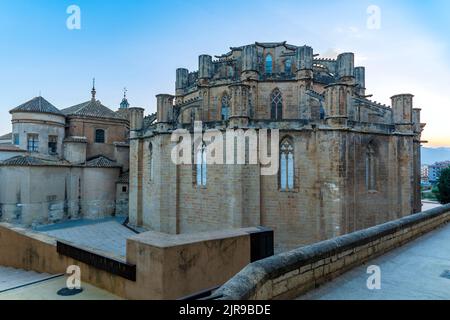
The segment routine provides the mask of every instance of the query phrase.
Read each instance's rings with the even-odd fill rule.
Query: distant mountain
[[[433,164],[436,162],[450,160],[450,148],[432,148],[422,147],[421,157],[422,161],[421,159],[423,165],[427,164],[428,165]]]

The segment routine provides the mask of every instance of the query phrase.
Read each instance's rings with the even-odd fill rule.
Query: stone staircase
[[[22,286],[31,284],[39,281],[47,279],[53,277],[49,274],[39,273],[32,271],[27,271],[19,269],[16,269],[8,267],[4,267],[0,266],[0,293],[4,291]]]

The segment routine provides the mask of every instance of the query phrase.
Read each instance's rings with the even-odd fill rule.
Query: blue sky
[[[411,1],[343,1],[321,0],[311,1],[289,0],[229,0],[224,2],[200,0],[171,1],[119,0],[110,1],[104,0],[1,0],[0,5],[0,82],[2,101],[0,108],[0,134],[10,132],[10,109],[36,96],[40,93],[60,109],[89,99],[92,77],[97,79],[98,98],[112,109],[117,108],[122,96],[122,88],[127,86],[130,103],[134,106],[146,107],[147,112],[155,112],[155,94],[174,92],[175,72],[176,67],[197,68],[198,55],[205,53],[215,55],[227,52],[230,46],[237,46],[258,41],[285,41],[297,45],[311,44],[316,52],[330,58],[343,51],[355,51],[357,64],[366,66],[368,93],[374,94],[374,100],[387,103],[392,95],[405,92],[414,93],[416,106],[422,108],[423,121],[429,123],[423,136],[433,146],[450,146],[450,130],[447,122],[450,117],[450,34],[450,2],[446,0]],[[81,8],[81,30],[70,30],[66,28],[67,7],[74,4]],[[369,5],[377,5],[381,10],[381,30],[371,30],[366,27],[368,16],[366,10]]]

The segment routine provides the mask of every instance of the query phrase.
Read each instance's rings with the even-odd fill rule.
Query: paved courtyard
[[[100,250],[119,256],[124,257],[126,256],[126,239],[136,234],[135,233],[122,225],[123,219],[117,218],[106,218],[108,219],[94,220],[83,220],[71,221],[39,228],[35,230],[58,239],[72,242],[72,243]]]
[[[450,299],[450,224],[425,235],[408,244],[370,262],[363,266],[355,268],[334,280],[314,290],[299,298],[306,300],[396,300],[446,300]],[[371,274],[367,274],[367,268],[372,265],[380,266],[381,272],[381,290],[368,290],[366,283]]]
[[[32,271],[28,271],[22,270],[6,267],[0,266],[0,293],[7,290],[31,283],[43,280],[52,277],[48,274],[43,274]]]
[[[422,211],[426,211],[439,206],[441,205],[436,202],[430,201],[423,201],[422,204]]]
[[[115,300],[120,298],[104,290],[98,288],[86,283],[82,283],[82,287],[83,291],[77,295],[67,296],[58,295],[59,290],[66,287],[67,276],[61,275],[52,276],[48,274],[42,274],[34,272],[0,266],[0,300]]]

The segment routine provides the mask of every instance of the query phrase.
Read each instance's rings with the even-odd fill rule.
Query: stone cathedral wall
[[[153,230],[168,233],[191,233],[229,228],[237,228],[261,225],[274,229],[277,250],[285,250],[323,240],[406,216],[414,211],[414,194],[411,179],[413,167],[412,149],[414,139],[410,136],[381,135],[335,130],[280,131],[280,140],[288,136],[294,141],[295,167],[295,187],[293,191],[280,191],[278,175],[260,176],[260,165],[208,165],[207,186],[196,186],[195,165],[174,165],[170,157],[173,144],[170,140],[170,134],[159,135],[139,141],[133,139],[132,144],[143,143],[140,170],[142,180],[141,211],[130,210],[130,220],[135,223],[141,219],[143,225]],[[366,185],[366,151],[369,143],[374,146],[376,154],[375,159],[376,188],[369,191]],[[153,175],[150,174],[149,145],[151,141],[152,147]],[[137,208],[136,202],[129,206]],[[131,193],[130,199],[137,199]],[[139,161],[135,156],[134,162]]]

